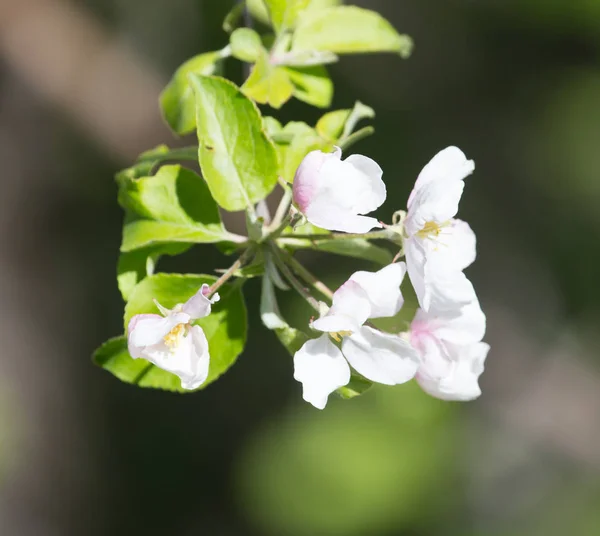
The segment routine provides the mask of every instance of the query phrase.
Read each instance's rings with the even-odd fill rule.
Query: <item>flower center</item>
[[[343,331],[335,332],[330,332],[329,334],[332,338],[338,342],[340,342],[342,337],[351,335],[353,331],[341,330]]]
[[[428,221],[424,224],[423,228],[416,233],[420,238],[425,238],[430,237],[437,238],[440,234],[445,224],[439,224],[433,221]]]
[[[180,323],[173,328],[168,334],[164,336],[163,340],[168,347],[172,349],[176,348],[179,344],[184,334],[186,329],[186,324]]]

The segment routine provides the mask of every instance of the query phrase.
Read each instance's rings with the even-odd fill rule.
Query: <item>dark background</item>
[[[488,341],[492,346],[482,381],[483,397],[469,404],[442,403],[424,395],[412,385],[375,389],[355,401],[333,400],[323,413],[303,403],[288,354],[259,323],[257,282],[245,285],[251,328],[248,347],[233,369],[206,391],[187,396],[141,390],[122,383],[89,362],[94,347],[122,329],[122,303],[114,279],[122,214],[117,204],[113,172],[131,163],[138,153],[161,142],[176,143],[161,121],[156,97],[176,67],[193,54],[222,47],[228,38],[219,25],[232,2],[217,0],[0,0],[0,532],[3,536],[154,535],[510,536],[600,535],[600,372],[598,364],[600,209],[600,2],[589,0],[363,0],[355,3],[380,11],[400,30],[413,36],[417,46],[409,61],[390,55],[347,57],[330,69],[336,84],[335,107],[350,107],[356,98],[376,108],[376,135],[352,149],[375,158],[384,169],[389,196],[378,216],[385,218],[404,205],[419,169],[440,149],[455,143],[476,161],[476,173],[468,179],[460,214],[477,231],[479,258],[469,272],[488,317]],[[210,272],[231,262],[206,246],[178,261],[163,263],[163,269]],[[313,270],[332,282],[365,265],[317,255],[305,258]],[[315,121],[319,112],[294,102],[283,109],[278,117]],[[241,68],[232,62],[228,74],[241,80]],[[286,300],[288,314],[298,302]]]

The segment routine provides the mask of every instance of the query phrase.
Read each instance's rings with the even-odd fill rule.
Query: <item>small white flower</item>
[[[325,153],[317,150],[307,154],[296,171],[293,186],[293,198],[295,203],[310,223],[324,229],[354,233],[365,233],[381,225],[376,218],[364,216],[378,208],[386,199],[386,189],[381,177],[383,172],[377,163],[370,158],[360,155],[352,155],[342,161],[340,149],[336,147],[334,153]]]
[[[404,247],[409,275],[421,306],[425,311],[430,309],[434,292],[439,302],[447,302],[445,307],[451,308],[458,303],[467,304],[471,284],[458,274],[474,261],[476,254],[476,241],[474,233],[466,222],[454,219],[464,187],[464,178],[474,171],[474,162],[467,160],[463,152],[455,147],[448,147],[440,152],[425,166],[417,179],[408,201],[408,210],[404,225],[407,236]]]
[[[210,358],[207,339],[201,327],[190,323],[195,320],[207,316],[211,313],[211,305],[220,299],[217,293],[210,299],[206,297],[210,287],[204,283],[199,291],[184,304],[180,304],[170,310],[155,302],[162,315],[154,314],[136,314],[130,321],[128,327],[128,351],[134,359],[141,358],[145,359],[162,369],[177,375],[181,380],[182,388],[191,390],[197,388],[205,382],[208,375]]]
[[[477,381],[484,368],[484,363],[490,346],[480,341],[485,334],[486,319],[475,296],[472,301],[453,314],[445,312],[435,314],[431,311],[418,310],[411,324],[410,341],[420,354],[421,364],[416,375],[416,380],[425,392],[439,399],[467,401],[476,398],[482,394]]]
[[[415,376],[419,363],[418,354],[408,341],[398,336],[381,332],[363,324],[370,318],[393,316],[401,309],[403,302],[400,286],[406,270],[405,263],[395,263],[375,272],[357,272],[334,293],[332,306],[326,314],[312,323],[312,328],[326,333],[320,337],[306,342],[294,357],[294,378],[303,384],[303,398],[319,409],[323,409],[330,394],[350,381],[350,365],[359,373],[371,381],[389,385],[404,383]],[[331,338],[341,342],[341,350],[332,342]]]

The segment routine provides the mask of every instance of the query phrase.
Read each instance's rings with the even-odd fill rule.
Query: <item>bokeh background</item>
[[[257,281],[245,285],[251,325],[248,347],[233,369],[204,392],[186,396],[135,389],[91,365],[92,349],[121,329],[122,304],[114,279],[122,214],[117,204],[113,172],[131,163],[138,153],[159,143],[178,143],[161,123],[156,97],[176,67],[195,53],[222,47],[228,38],[219,26],[231,0],[0,0],[0,533],[4,536],[152,535],[379,536],[539,536],[600,534],[600,370],[598,361],[600,306],[600,2],[593,0],[357,0],[356,4],[381,11],[400,30],[414,36],[417,49],[407,62],[390,55],[347,57],[330,69],[336,83],[335,107],[350,107],[356,98],[376,108],[376,135],[353,148],[376,159],[384,168],[390,197],[379,213],[383,219],[403,206],[418,171],[441,148],[455,143],[476,161],[476,172],[468,181],[460,212],[478,233],[479,259],[469,271],[488,317],[490,351],[479,400],[466,404],[441,403],[411,385],[373,390],[353,401],[332,400],[325,413],[303,404],[288,354],[259,323]],[[228,266],[228,260],[204,246],[180,261],[163,263],[162,269],[207,272]],[[332,283],[369,264],[342,262],[316,255],[304,258],[314,270]],[[279,117],[315,121],[319,112],[297,103],[285,106]],[[232,64],[230,76],[241,78],[241,67]],[[286,300],[286,313],[293,313],[297,302]]]

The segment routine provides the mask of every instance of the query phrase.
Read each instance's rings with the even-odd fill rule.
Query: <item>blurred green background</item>
[[[356,98],[376,108],[376,135],[352,149],[375,158],[382,166],[390,195],[378,215],[385,219],[403,206],[419,169],[439,150],[454,143],[476,162],[476,173],[468,179],[460,214],[477,231],[479,258],[469,272],[488,317],[488,341],[492,347],[482,380],[483,396],[471,404],[443,403],[423,395],[414,385],[374,389],[355,401],[333,400],[323,413],[303,403],[288,354],[259,323],[257,281],[246,285],[251,327],[248,347],[235,366],[207,391],[188,396],[134,389],[93,366],[88,356],[99,343],[120,331],[122,306],[114,278],[122,215],[117,203],[113,172],[129,164],[139,152],[159,143],[177,143],[161,122],[156,97],[176,67],[194,53],[223,47],[227,38],[219,26],[232,1],[219,0],[1,0],[0,5],[0,341],[0,534],[8,536],[145,535],[386,536],[551,536],[600,534],[600,371],[598,363],[600,220],[600,1],[590,0],[362,0],[355,3],[381,12],[401,31],[414,37],[416,49],[409,61],[383,55],[344,58],[330,69],[336,83],[335,107],[350,107]],[[204,246],[177,261],[165,260],[161,269],[208,272],[230,261]],[[339,281],[353,270],[372,266],[313,255],[303,259],[328,281]],[[315,121],[319,112],[296,102],[283,108],[279,118]],[[228,74],[241,80],[241,66],[232,64]],[[288,315],[299,303],[286,300]]]

